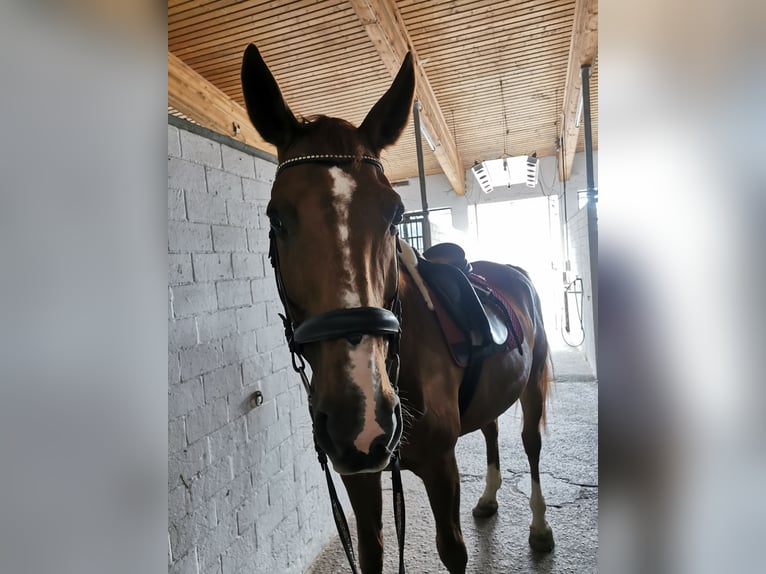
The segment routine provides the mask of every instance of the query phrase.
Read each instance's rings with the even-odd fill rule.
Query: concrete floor
[[[540,465],[542,490],[548,507],[547,520],[553,530],[556,546],[552,553],[538,557],[530,550],[527,540],[531,512],[528,507],[530,484],[528,465],[521,441],[521,409],[517,403],[500,418],[500,455],[503,484],[498,494],[499,511],[494,517],[481,520],[474,519],[471,511],[484,489],[486,462],[483,436],[478,432],[462,437],[457,444],[457,457],[461,475],[461,525],[469,556],[467,574],[505,573],[597,573],[598,531],[598,458],[597,385],[589,367],[579,352],[562,344],[552,348],[556,381],[548,410],[548,432],[544,434]],[[434,522],[422,482],[406,470],[403,474],[406,508],[406,534],[405,563],[408,574],[447,573],[436,552]],[[308,570],[308,574],[344,574],[351,571],[336,534]],[[386,544],[384,573],[396,573],[398,557],[391,505],[390,479],[384,475],[384,536]],[[350,527],[355,538],[354,513],[350,513]]]

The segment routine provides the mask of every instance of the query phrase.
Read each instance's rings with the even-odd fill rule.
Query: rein
[[[302,350],[304,344],[346,337],[351,344],[359,344],[363,335],[389,336],[388,355],[386,361],[389,378],[398,396],[399,356],[399,340],[401,332],[401,303],[398,292],[398,280],[395,294],[389,309],[377,307],[362,307],[339,309],[313,316],[296,325],[290,314],[289,300],[282,280],[274,229],[269,231],[269,258],[274,269],[277,290],[285,312],[279,315],[283,320],[285,338],[291,354],[292,367],[299,375],[307,394],[315,447],[320,465],[325,474],[334,519],[339,536],[353,574],[359,574],[348,524],[331,476],[327,455],[318,444],[313,429],[312,387],[305,372],[305,361]],[[389,465],[392,473],[393,506],[399,553],[399,574],[405,574],[404,561],[405,509],[400,467],[400,455],[398,445],[391,457]],[[379,160],[370,156],[332,155],[321,154],[296,157],[278,164],[275,179],[284,169],[307,163],[321,163],[333,165],[341,165],[357,160],[374,165],[383,172],[383,166]],[[404,422],[400,412],[399,421]]]

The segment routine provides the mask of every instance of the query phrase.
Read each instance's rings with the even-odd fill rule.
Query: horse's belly
[[[523,354],[519,354],[517,350],[505,355],[499,355],[487,358],[483,367],[481,376],[474,395],[466,411],[461,419],[461,435],[469,433],[479,429],[505,412],[520,396],[529,378],[531,367],[531,350],[525,342],[523,346]]]

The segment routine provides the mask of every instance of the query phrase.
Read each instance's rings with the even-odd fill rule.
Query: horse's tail
[[[542,410],[540,426],[541,428],[545,429],[547,424],[547,411],[546,407],[549,393],[552,389],[552,384],[554,379],[553,366],[550,352],[546,339],[546,352],[543,365],[537,383],[539,387],[542,400]]]
[[[534,299],[535,331],[535,343],[533,353],[532,375],[537,375],[530,383],[537,385],[541,399],[542,409],[540,423],[540,428],[545,429],[547,422],[547,402],[552,389],[554,378],[554,372],[549,343],[545,329],[539,295],[532,285],[533,299]]]

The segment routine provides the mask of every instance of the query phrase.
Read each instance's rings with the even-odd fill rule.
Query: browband
[[[350,163],[356,160],[372,164],[379,168],[382,172],[384,171],[382,163],[376,158],[365,155],[361,156],[349,155],[319,154],[314,155],[300,156],[283,161],[277,167],[275,177],[283,170],[289,167],[306,163],[324,163],[332,165],[336,165]]]

